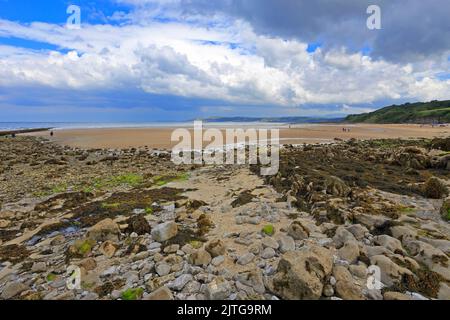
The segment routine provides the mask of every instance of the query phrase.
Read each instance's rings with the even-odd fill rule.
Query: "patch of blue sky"
[[[365,46],[361,49],[361,53],[365,56],[370,56],[371,52],[372,54],[373,48],[369,46]]]
[[[52,44],[47,43],[43,42],[25,39],[13,37],[0,37],[0,45],[4,45],[34,50],[45,50],[58,51],[64,53],[64,49]]]
[[[234,50],[247,50],[245,47],[238,43],[232,42],[221,41],[209,40],[193,40],[193,42],[203,45],[208,46],[226,46],[231,49]]]
[[[309,43],[307,48],[307,52],[310,53],[314,53],[318,48],[322,47],[322,43],[320,42],[312,42],[314,43]]]
[[[450,73],[448,72],[440,72],[435,75],[438,79],[443,81],[450,80]]]
[[[123,12],[127,13],[131,10],[128,6],[119,4],[115,1],[107,0],[98,0],[94,2],[87,0],[67,1],[69,0],[41,0],[37,1],[23,0],[0,0],[0,18],[12,21],[16,21],[21,23],[42,22],[56,24],[64,24],[69,16],[66,9],[71,5],[78,5],[81,10],[81,17],[82,23],[99,24],[106,23],[113,24],[120,23],[109,18],[116,12]]]

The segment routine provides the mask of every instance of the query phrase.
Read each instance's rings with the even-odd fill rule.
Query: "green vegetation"
[[[199,241],[195,240],[193,240],[188,243],[195,249],[200,249],[203,245],[203,243]]]
[[[357,115],[349,115],[345,120],[346,122],[355,123],[419,123],[442,122],[450,122],[450,100],[445,101],[434,101],[423,103],[408,103],[401,105],[392,105],[373,112]]]
[[[171,182],[177,182],[186,181],[189,179],[189,175],[188,173],[184,173],[179,175],[173,176],[157,176],[153,178],[153,181],[155,185],[159,186],[163,186]]]
[[[101,178],[94,179],[92,182],[79,184],[76,188],[76,190],[85,192],[90,193],[97,191],[101,191],[110,190],[117,187],[122,186],[136,187],[143,183],[144,179],[142,175],[131,173],[126,173],[128,174],[123,174],[116,176]]]
[[[130,288],[124,291],[121,296],[123,300],[128,300],[126,301],[133,300],[137,300],[141,298],[144,292],[144,290],[143,289],[139,287],[140,288]]]
[[[119,207],[120,205],[120,203],[110,203],[112,204],[106,203],[102,203],[102,205],[101,205],[103,209],[114,209]]]
[[[416,212],[416,209],[415,208],[400,206],[397,210],[399,213],[409,215],[407,214],[412,214]]]
[[[135,188],[141,186],[149,186],[142,175],[134,173],[125,173],[119,175],[93,179],[92,181],[86,182],[87,181],[75,183],[71,185],[66,182],[54,185],[44,186],[41,190],[37,190],[32,194],[36,197],[45,197],[60,193],[66,192],[71,188],[75,191],[82,191],[87,193],[91,193],[99,191],[109,191],[115,188],[123,186]],[[171,182],[180,181],[185,181],[189,179],[189,173],[182,173],[178,175],[162,176],[154,177],[150,185],[163,186]],[[103,208],[117,208],[120,204],[104,204]]]
[[[140,175],[130,173],[132,174],[126,174],[114,177],[110,180],[110,184],[111,182],[114,186],[123,185],[128,185],[133,187],[137,186],[143,182],[143,177]]]
[[[76,240],[73,247],[74,248],[73,252],[75,255],[83,257],[90,253],[95,245],[96,244],[95,241],[94,241],[90,239],[78,239],[80,240]]]
[[[61,183],[63,184],[60,184],[52,188],[52,191],[51,191],[53,194],[66,192],[68,188],[68,185],[65,183]]]
[[[145,211],[146,215],[152,215],[154,212],[153,208],[149,207],[145,208]]]
[[[444,216],[444,219],[448,221],[450,221],[450,208],[449,208]]]
[[[33,194],[36,197],[45,197],[50,196],[54,194],[63,193],[68,191],[69,187],[67,183],[62,183],[52,186],[48,186],[43,189],[44,190],[40,190],[33,192]]]
[[[270,236],[274,235],[275,231],[275,229],[273,225],[267,225],[263,227],[262,232],[267,235]]]
[[[57,276],[55,274],[51,273],[49,273],[46,278],[47,282],[52,282],[56,280]]]

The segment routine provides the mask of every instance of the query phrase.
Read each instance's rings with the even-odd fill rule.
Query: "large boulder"
[[[24,291],[28,290],[29,288],[28,286],[22,283],[18,282],[11,282],[5,286],[1,294],[1,298],[7,300],[7,299],[11,299],[15,297]]]
[[[355,238],[352,233],[351,233],[343,227],[341,226],[339,226],[336,230],[335,235],[333,238],[336,248],[338,248],[342,247],[345,243],[350,242],[357,242]]]
[[[333,258],[331,252],[325,248],[314,245],[299,251],[290,251],[284,254],[279,263],[277,271],[273,278],[273,290],[284,299],[296,300],[311,299],[317,299],[321,297],[323,289],[323,280],[331,273],[333,264]]]
[[[200,249],[189,255],[188,260],[189,263],[198,266],[205,266],[209,265],[212,259],[211,255],[205,250],[204,249]]]
[[[99,222],[88,230],[87,237],[90,239],[97,241],[108,241],[106,240],[114,241],[119,241],[120,230],[118,225],[112,220],[108,218]]]
[[[295,249],[295,240],[291,237],[283,234],[279,234],[276,238],[278,242],[279,246],[279,249],[281,253],[285,253],[289,251],[294,251]]]
[[[447,255],[440,250],[427,243],[420,241],[411,241],[405,244],[405,246],[409,251],[411,255],[417,261],[424,264],[432,271],[437,273],[441,276],[448,281],[450,281],[450,268],[449,266],[450,260]]]
[[[393,252],[398,253],[403,253],[403,249],[402,245],[400,241],[394,238],[387,235],[379,235],[374,238],[374,241],[376,245],[382,246]]]
[[[333,274],[336,280],[336,292],[338,296],[345,300],[364,300],[364,296],[362,295],[361,288],[357,285],[356,285],[354,280],[349,271],[345,267],[341,266],[336,266],[333,271]]]
[[[127,226],[126,232],[130,233],[130,234],[134,232],[139,235],[143,235],[148,234],[151,232],[151,228],[148,222],[143,214],[138,214],[140,215],[135,215],[130,218],[127,223],[128,223],[128,228]]]
[[[360,254],[360,249],[358,243],[355,241],[348,241],[338,250],[338,254],[339,258],[348,262],[351,264],[356,263]]]
[[[173,238],[178,234],[178,227],[176,223],[172,221],[171,222],[167,222],[162,224],[160,224],[154,227],[151,233],[153,240],[157,241],[158,242],[164,242]]]
[[[288,228],[287,234],[296,240],[301,240],[306,239],[309,237],[310,231],[302,221],[295,221],[291,223],[291,224]]]
[[[379,267],[381,272],[381,282],[389,287],[399,283],[402,279],[402,276],[405,274],[413,276],[411,271],[398,265],[391,260],[387,257],[383,255],[376,255],[369,258],[372,265],[375,265]]]
[[[224,255],[226,251],[226,247],[223,241],[219,240],[212,240],[214,241],[210,241],[205,247],[206,250],[213,258]]]
[[[223,278],[221,277],[217,277],[211,282],[206,286],[206,292],[205,292],[207,300],[223,300],[227,299],[232,292],[232,288],[229,282]]]
[[[438,178],[434,177],[430,177],[425,183],[423,187],[423,191],[426,197],[434,199],[440,199],[448,195],[448,189],[444,182]]]
[[[350,188],[346,185],[344,181],[343,182],[340,178],[333,176],[328,176],[325,182],[325,188],[327,193],[336,196],[343,197],[347,197],[351,192],[351,188]]]

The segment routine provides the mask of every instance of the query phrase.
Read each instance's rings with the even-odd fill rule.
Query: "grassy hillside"
[[[350,115],[345,120],[346,122],[355,123],[411,123],[450,122],[450,100],[445,101],[434,101],[423,103],[408,103],[401,105],[395,105],[383,108],[374,112],[357,115]]]

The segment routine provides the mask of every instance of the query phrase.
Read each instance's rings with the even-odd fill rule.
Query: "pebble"
[[[168,264],[164,263],[161,263],[157,265],[155,269],[159,276],[165,276],[169,274],[171,270],[171,268]]]
[[[275,250],[277,250],[280,246],[278,242],[274,239],[270,237],[266,237],[262,239],[262,244],[264,247],[271,248]]]
[[[185,287],[187,283],[193,280],[193,276],[190,274],[183,274],[174,280],[168,287],[176,291],[180,291]]]
[[[212,265],[216,267],[220,266],[225,260],[224,256],[220,256],[213,258],[211,262]]]
[[[253,261],[255,257],[256,256],[252,253],[249,253],[242,255],[237,261],[238,264],[242,265],[246,265]]]
[[[265,248],[262,253],[261,256],[264,259],[269,259],[273,258],[276,254],[275,250],[272,248]]]

